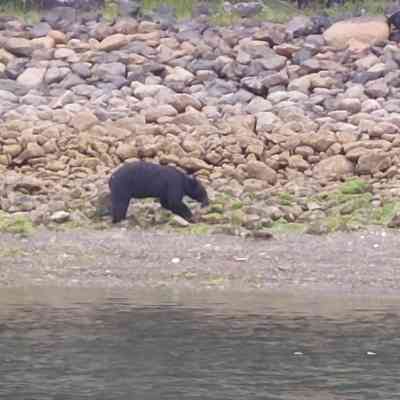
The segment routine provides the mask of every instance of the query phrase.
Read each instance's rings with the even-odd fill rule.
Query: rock
[[[31,143],[28,143],[25,149],[15,160],[16,163],[21,164],[28,160],[35,158],[44,156],[45,152],[41,146],[34,142],[29,142]]]
[[[316,178],[320,179],[329,180],[333,179],[334,180],[339,179],[347,175],[351,175],[354,171],[354,167],[351,161],[348,160],[345,156],[341,155],[334,155],[336,156],[329,157],[323,160],[316,164],[313,170],[313,174]]]
[[[101,41],[98,47],[100,51],[111,51],[120,49],[128,44],[129,41],[127,36],[123,34],[119,33],[118,33],[108,37]]]
[[[175,67],[173,71],[166,76],[165,81],[166,82],[176,81],[181,82],[188,84],[194,79],[194,75],[192,73],[181,67]]]
[[[253,59],[256,58],[268,59],[270,57],[274,57],[278,55],[269,47],[269,46],[265,41],[257,40],[253,40],[247,39],[242,42],[240,46],[240,50],[250,55]]]
[[[48,35],[48,34],[51,30],[51,26],[46,22],[40,22],[32,27],[30,30],[32,37],[37,38],[43,37]]]
[[[110,76],[125,76],[126,74],[126,67],[123,63],[117,62],[113,62],[115,63],[107,63],[96,65],[93,68],[91,72],[95,76],[102,79],[106,78]]]
[[[54,30],[52,30],[48,32],[48,36],[54,40],[56,44],[65,44],[67,40],[66,37],[66,35],[62,32]]]
[[[383,151],[379,150],[371,150],[359,156],[356,168],[357,173],[362,174],[372,174],[380,171],[384,171],[391,167],[391,160],[387,153]]]
[[[32,39],[32,45],[34,49],[53,49],[55,46],[55,40],[49,37],[42,37],[40,38]],[[33,56],[37,55],[38,53],[38,51],[35,52]]]
[[[146,122],[156,122],[159,118],[166,117],[175,117],[178,113],[176,109],[170,105],[166,104],[165,105],[161,105],[150,108],[149,109],[145,111],[145,116]]]
[[[17,81],[20,84],[28,88],[35,88],[39,86],[43,83],[46,72],[46,68],[39,68],[33,67],[31,68],[27,68],[22,74],[18,76]]]
[[[74,50],[73,49],[60,47],[61,48],[57,48],[54,53],[54,58],[57,59],[66,59],[72,57],[74,57],[76,54]]]
[[[6,65],[15,59],[15,56],[9,52],[4,49],[0,48],[0,63],[2,63]]]
[[[256,230],[252,231],[252,237],[256,239],[269,240],[274,239],[274,238],[273,234],[269,231],[265,229],[260,229],[262,230]]]
[[[371,97],[374,98],[386,97],[389,93],[389,87],[385,81],[384,78],[376,80],[367,83],[365,89],[366,94]]]
[[[289,21],[287,25],[286,31],[290,38],[295,38],[307,35],[312,32],[314,24],[311,18],[304,16],[296,16]]]
[[[277,181],[277,175],[275,171],[262,162],[258,161],[249,161],[246,165],[247,174],[249,178],[261,180],[266,182],[269,184],[274,185]]]
[[[399,212],[396,212],[396,213],[389,222],[387,226],[390,228],[399,228],[400,226],[400,216]]]
[[[12,37],[6,41],[5,45],[5,49],[11,53],[17,56],[24,56],[28,57],[32,54],[33,50],[33,48],[31,43],[32,42],[24,38]]]
[[[338,109],[343,110],[345,110],[352,114],[354,114],[360,112],[361,108],[361,103],[359,99],[351,98],[346,98],[338,102]]]
[[[257,133],[268,132],[272,131],[272,130],[280,121],[280,120],[276,115],[271,112],[262,112],[257,114],[256,115],[256,131]]]
[[[310,166],[307,161],[305,161],[303,157],[300,155],[294,155],[290,157],[288,162],[290,167],[301,171],[305,171],[310,168]]]
[[[189,106],[186,111],[186,112],[178,115],[171,121],[173,124],[180,125],[194,126],[201,125],[208,125],[209,122],[207,116]]]
[[[60,223],[64,223],[70,220],[70,213],[69,213],[65,211],[56,211],[56,212],[52,214],[49,218],[50,221],[53,222]]]
[[[261,97],[257,96],[252,99],[245,107],[244,111],[250,114],[255,114],[263,112],[267,112],[272,110],[272,103],[269,101]]]
[[[201,170],[208,170],[212,168],[207,164],[207,163],[202,160],[192,157],[185,157],[180,160],[179,161],[180,166],[186,170],[187,171],[191,172],[195,172]]]
[[[191,107],[197,110],[201,110],[202,106],[202,103],[193,96],[186,94],[175,94],[177,95],[173,95],[169,102],[178,112],[185,112],[187,108],[187,107]]]
[[[313,235],[323,235],[329,233],[330,229],[326,221],[322,220],[315,220],[310,223],[307,227],[305,232],[308,234]]]
[[[13,159],[14,158],[19,155],[22,151],[22,146],[19,144],[11,144],[7,145],[4,145],[2,149],[2,153],[6,155],[10,155]]]
[[[283,24],[279,24],[271,23],[267,22],[258,28],[254,34],[254,39],[259,40],[267,41],[272,48],[275,45],[280,45],[284,44],[287,38],[286,29]],[[286,56],[285,54],[278,54]],[[276,51],[276,48],[273,49]]]
[[[388,24],[385,17],[360,17],[344,21],[341,21],[334,24],[323,33],[324,38],[329,45],[341,48],[346,47],[349,43],[350,40],[355,40],[370,45],[378,42],[387,41],[390,33]]]
[[[19,99],[19,97],[12,93],[12,92],[0,89],[0,101],[7,101],[15,103],[18,103]]]
[[[119,143],[117,148],[115,152],[118,157],[122,160],[124,161],[128,159],[137,157],[138,153],[137,149],[134,145],[125,143]]]
[[[70,72],[69,68],[54,68],[50,67],[52,68],[47,69],[44,79],[45,83],[50,84],[62,81]]]
[[[87,130],[96,124],[98,121],[97,117],[91,112],[88,112],[84,111],[79,113],[78,113],[72,118],[71,123],[72,127],[76,129],[81,132]]]
[[[289,82],[288,89],[288,90],[293,91],[300,91],[300,92],[308,94],[311,87],[312,77],[308,75],[301,77],[293,80]]]

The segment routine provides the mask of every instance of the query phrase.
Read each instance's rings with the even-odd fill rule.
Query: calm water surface
[[[400,299],[353,298],[287,295],[283,293],[247,296],[234,294],[221,296],[156,293],[113,293],[105,291],[77,291],[65,290],[1,290],[0,298],[0,400],[112,399],[272,399],[398,399],[400,391]]]

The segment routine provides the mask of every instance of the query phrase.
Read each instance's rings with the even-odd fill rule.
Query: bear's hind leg
[[[113,198],[112,203],[112,221],[113,223],[117,223],[126,218],[126,216],[129,204],[129,199],[119,200],[114,200]]]

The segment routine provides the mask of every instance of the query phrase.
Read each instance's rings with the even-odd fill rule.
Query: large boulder
[[[359,17],[357,18],[353,18],[345,21],[341,21],[334,24],[323,33],[324,38],[329,45],[341,48],[348,46],[351,40],[355,40],[370,45],[380,41],[385,41],[389,39],[390,30],[386,18],[382,17]]]
[[[314,167],[313,174],[316,178],[326,180],[334,179],[333,180],[339,179],[344,176],[354,173],[354,167],[352,162],[342,155],[336,155],[325,159],[321,161]]]

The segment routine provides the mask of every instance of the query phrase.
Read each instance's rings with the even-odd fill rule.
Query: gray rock
[[[47,104],[47,102],[48,102],[46,98],[42,96],[29,93],[27,95],[23,96],[20,100],[21,104],[30,105],[32,105],[36,107],[40,105]]]
[[[53,83],[57,83],[62,81],[66,76],[70,74],[70,69],[65,67],[64,68],[50,67],[46,72],[45,77],[44,79],[46,83],[50,85]]]
[[[0,102],[4,101],[9,102],[18,103],[19,99],[18,96],[13,93],[9,91],[3,90],[0,89]]]
[[[387,84],[384,79],[379,79],[374,81],[368,82],[365,88],[365,91],[367,95],[373,98],[376,98],[385,97],[389,94],[389,90],[390,90]]]
[[[9,62],[6,67],[5,72],[8,78],[16,80],[15,79],[21,74],[22,74],[26,67],[28,63],[28,59],[26,58],[16,58]]]
[[[266,132],[270,132],[280,121],[280,120],[276,115],[271,112],[262,112],[256,114],[256,131],[259,133]]]
[[[287,33],[291,38],[295,38],[307,35],[313,31],[314,25],[312,19],[308,17],[302,16],[296,16],[289,21],[286,29]]]
[[[84,63],[80,62],[82,63],[75,63],[71,65],[71,70],[80,77],[85,79],[90,77],[91,75],[91,69],[92,65],[89,63]]]
[[[24,38],[15,37],[11,37],[6,41],[5,45],[5,49],[11,53],[16,55],[19,56],[24,56],[28,57],[32,54],[33,50],[32,42]]]
[[[32,27],[30,30],[32,37],[36,38],[43,37],[47,36],[47,35],[52,28],[51,27],[48,23],[44,22],[40,22]]]
[[[17,78],[17,82],[20,84],[29,88],[34,88],[38,87],[43,83],[46,72],[46,68],[39,68],[31,67],[33,68],[28,68]]]
[[[95,65],[92,70],[93,75],[94,75],[101,79],[110,76],[116,76],[114,75],[125,76],[126,74],[126,66],[123,64],[119,62],[114,62],[116,63],[110,63]]]
[[[244,109],[246,113],[252,114],[256,114],[262,112],[271,111],[272,109],[272,103],[262,97],[256,96],[246,105]]]

